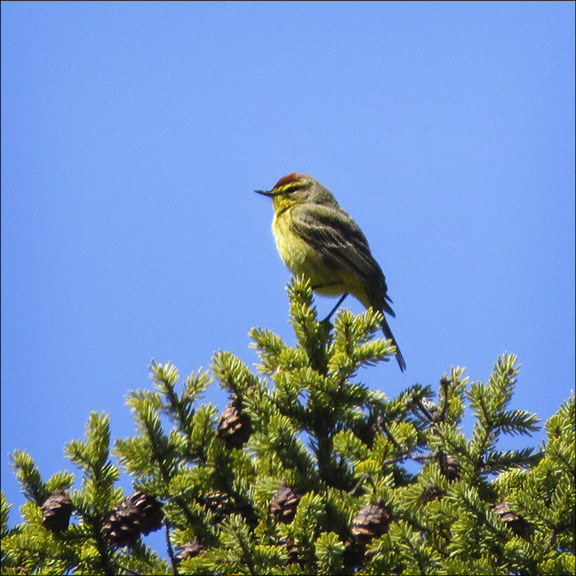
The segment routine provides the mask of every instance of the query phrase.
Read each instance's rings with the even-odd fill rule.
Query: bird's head
[[[273,198],[275,210],[305,202],[320,204],[335,204],[336,202],[330,191],[309,175],[293,172],[282,177],[271,190],[256,190],[257,193]]]

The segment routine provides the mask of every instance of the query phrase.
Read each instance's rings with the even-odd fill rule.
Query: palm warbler
[[[387,287],[384,274],[371,253],[366,237],[356,223],[339,205],[330,191],[313,178],[305,174],[290,173],[279,180],[271,191],[255,191],[273,198],[274,217],[272,227],[278,251],[285,264],[295,276],[308,276],[315,292],[321,295],[342,297],[332,312],[339,306],[348,294],[355,296],[366,308],[370,307],[381,312],[383,316],[381,327],[386,338],[391,340],[396,348],[396,357],[401,370],[406,370],[405,361],[383,313],[396,317],[390,305],[392,301],[387,294]]]

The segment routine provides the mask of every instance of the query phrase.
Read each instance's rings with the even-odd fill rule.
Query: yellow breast
[[[327,263],[325,259],[320,252],[294,232],[291,214],[291,206],[275,213],[272,227],[278,251],[282,259],[293,275],[298,276],[305,276],[309,278],[312,285],[316,292],[323,295],[336,295],[341,294],[346,290],[339,269]]]

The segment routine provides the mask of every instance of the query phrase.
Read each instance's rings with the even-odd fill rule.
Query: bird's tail
[[[371,307],[376,310],[379,310],[382,314],[382,318],[381,327],[384,334],[387,339],[391,340],[396,348],[396,357],[399,367],[403,373],[406,369],[406,364],[403,356],[400,350],[396,340],[386,319],[386,313],[395,318],[395,314],[389,303],[393,302],[385,295],[385,290],[368,290],[360,295],[359,300],[363,303],[366,308]]]
[[[387,339],[392,340],[392,342],[396,348],[396,357],[399,367],[403,373],[406,369],[406,364],[403,356],[400,350],[396,340],[385,317],[382,311],[383,319],[381,325],[382,330],[384,334]]]

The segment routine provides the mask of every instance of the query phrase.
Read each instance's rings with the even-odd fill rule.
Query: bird
[[[306,174],[293,172],[282,177],[271,190],[255,190],[260,194],[272,198],[274,213],[272,228],[278,252],[292,275],[308,277],[315,293],[325,296],[342,296],[328,317],[328,319],[350,293],[366,307],[382,312],[381,328],[386,338],[391,340],[396,349],[396,358],[401,371],[405,371],[406,363],[384,314],[395,317],[384,274],[372,254],[365,235],[350,215],[342,209],[331,192],[314,178]]]

